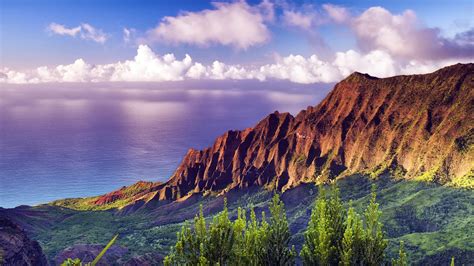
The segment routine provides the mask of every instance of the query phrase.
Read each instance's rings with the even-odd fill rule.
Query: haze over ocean
[[[62,198],[92,196],[106,193],[139,180],[164,181],[171,175],[188,149],[193,148],[201,149],[211,145],[216,137],[231,129],[242,129],[252,126],[275,110],[294,114],[310,105],[315,105],[325,96],[332,85],[296,85],[291,83],[246,81],[234,82],[214,81],[210,82],[182,82],[151,84],[142,83],[130,84],[64,84],[4,85],[0,92],[0,207],[10,207],[39,204]]]

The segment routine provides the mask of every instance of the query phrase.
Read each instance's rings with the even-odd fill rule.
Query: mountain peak
[[[295,117],[287,113],[273,112],[254,127],[241,131],[233,131],[218,138],[214,146],[204,150],[192,158],[185,158],[171,178],[181,194],[203,191],[221,191],[239,187],[268,186],[284,190],[304,182],[324,182],[344,174],[357,173],[381,173],[385,171],[395,171],[400,177],[414,178],[430,171],[432,180],[444,183],[466,174],[474,157],[472,149],[462,152],[453,145],[456,139],[465,139],[472,135],[474,122],[473,102],[474,98],[473,82],[474,64],[457,64],[429,74],[378,78],[363,73],[355,72],[335,86],[334,90],[317,106],[308,108]]]
[[[379,79],[379,78],[372,76],[366,73],[356,72],[354,72],[348,76],[344,81],[348,81],[350,82],[362,80],[375,80]]]
[[[172,176],[166,183],[153,185],[143,184],[131,192],[139,192],[135,197],[146,201],[179,199],[195,193],[207,192],[220,193],[233,189],[260,186],[280,190],[285,190],[306,182],[320,183],[358,173],[375,176],[388,172],[405,179],[419,178],[441,183],[453,182],[472,172],[474,132],[474,64],[457,64],[429,74],[398,76],[387,78],[379,78],[356,72],[339,83],[319,105],[307,108],[294,117],[288,113],[273,112],[253,127],[240,131],[229,131],[217,138],[213,146],[202,150],[189,150]],[[123,190],[118,193],[113,193],[102,199],[101,203],[109,201],[120,195],[128,194]],[[143,191],[154,194],[143,197]]]

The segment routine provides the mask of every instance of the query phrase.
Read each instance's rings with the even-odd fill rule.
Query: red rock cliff
[[[401,76],[381,79],[358,73],[354,73],[336,85],[332,92],[318,105],[302,111],[294,117],[288,113],[272,113],[254,127],[239,131],[229,131],[217,138],[213,146],[202,150],[190,149],[173,175],[166,183],[142,183],[92,199],[95,205],[106,205],[132,197],[132,202],[138,201],[142,203],[159,200],[175,200],[196,192],[220,192],[236,188],[263,186],[284,190],[304,182],[322,182],[355,173],[369,173],[374,176],[389,170],[396,177],[408,179],[420,176],[435,182],[446,183],[464,176],[472,178],[474,159],[474,64],[457,64],[429,74]]]
[[[380,173],[386,170],[395,171],[400,177],[411,178],[429,172],[434,181],[443,183],[468,173],[473,167],[474,157],[472,147],[474,131],[474,64],[459,64],[425,75],[399,76],[381,79],[356,72],[336,85],[333,91],[316,107],[309,107],[294,117],[288,113],[272,113],[254,127],[239,131],[229,131],[217,138],[213,146],[203,150],[190,149],[169,181],[160,188],[159,199],[176,199],[192,192],[211,191],[220,191],[233,188],[266,185],[284,189],[309,181],[323,181],[347,174],[362,172]]]

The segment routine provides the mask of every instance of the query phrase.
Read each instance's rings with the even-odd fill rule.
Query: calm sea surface
[[[98,195],[141,180],[164,181],[171,175],[188,149],[192,147],[200,149],[210,146],[215,138],[230,129],[242,129],[252,126],[268,114],[276,110],[295,113],[309,105],[315,105],[326,95],[331,85],[296,85],[289,83],[217,82],[195,84],[183,82],[152,84],[90,84],[10,85],[0,84],[0,207],[12,207],[25,204],[34,205],[62,198]]]

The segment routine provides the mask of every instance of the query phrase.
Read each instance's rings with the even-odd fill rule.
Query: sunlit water
[[[330,85],[322,86],[248,82],[212,82],[193,84],[187,82],[154,84],[64,84],[16,86],[0,84],[0,207],[12,207],[23,204],[34,205],[62,198],[98,195],[141,180],[164,181],[171,175],[188,149],[192,147],[200,149],[210,146],[215,138],[230,129],[241,129],[252,126],[269,113],[277,110],[295,113],[309,105],[315,105],[325,96]]]

